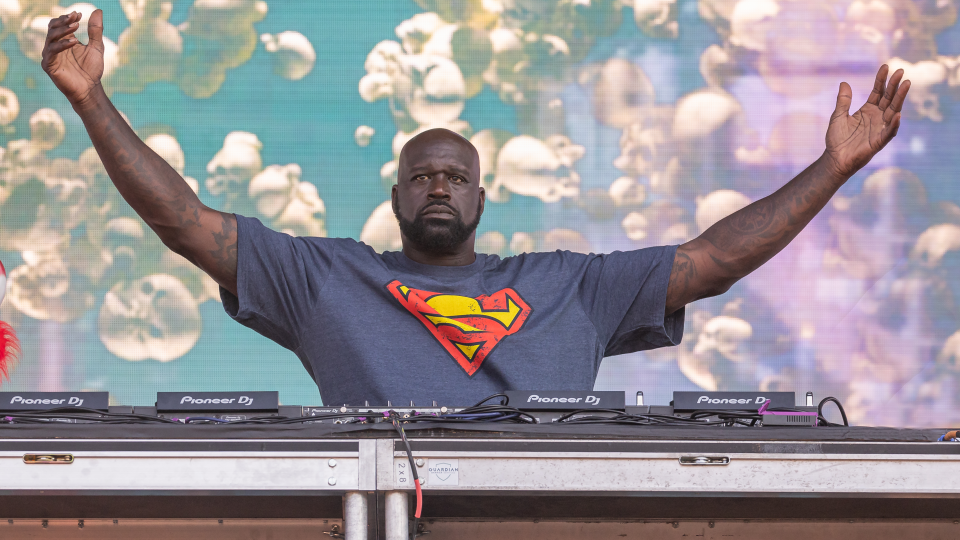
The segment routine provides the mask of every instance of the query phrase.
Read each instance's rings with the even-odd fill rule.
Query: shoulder
[[[351,238],[336,238],[305,236],[294,236],[282,231],[272,229],[263,224],[259,219],[236,214],[238,226],[238,233],[244,241],[267,247],[279,248],[285,246],[294,251],[305,252],[314,251],[328,253],[338,252],[362,255],[376,255],[372,248]]]
[[[530,264],[539,264],[578,263],[588,261],[599,256],[593,253],[586,254],[567,250],[558,250],[550,252],[540,252],[524,253],[507,259],[516,259],[522,262]]]
[[[654,263],[666,258],[672,260],[676,251],[679,246],[675,245],[668,245],[666,246],[656,246],[633,250],[621,251],[615,251],[605,255],[604,257],[635,261],[639,262]]]
[[[678,246],[658,246],[634,250],[616,251],[601,254],[564,251],[526,253],[502,259],[495,257],[499,265],[522,267],[526,269],[553,269],[561,271],[580,271],[587,268],[602,267],[611,264],[615,266],[655,265],[665,260],[671,261]]]
[[[506,268],[522,268],[526,270],[555,270],[581,268],[587,265],[592,260],[598,258],[596,254],[587,254],[559,250],[551,252],[536,252],[524,253],[509,257],[501,258],[495,255],[488,255],[487,267]]]

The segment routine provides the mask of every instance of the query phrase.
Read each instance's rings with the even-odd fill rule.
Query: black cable
[[[344,422],[351,422],[358,419],[364,418],[368,419],[372,418],[376,419],[383,418],[380,414],[366,413],[361,413],[333,413],[313,416],[295,417],[281,417],[277,416],[271,417],[259,417],[233,421],[228,423],[232,425],[243,424],[275,424],[279,425],[286,424],[304,423],[325,420],[332,420],[353,419]]]
[[[843,407],[839,400],[834,397],[825,397],[819,402],[818,409],[818,419],[824,426],[840,426],[837,424],[827,421],[823,415],[823,407],[827,402],[831,402],[835,404],[839,410],[843,421],[843,426],[849,427],[848,420]]]
[[[712,426],[719,425],[715,422],[711,423],[704,420],[694,418],[655,414],[627,414],[623,411],[608,409],[581,409],[564,414],[557,419],[556,423],[573,424],[609,424],[632,425],[662,425],[685,426],[693,425]],[[606,414],[612,416],[597,416],[597,414]]]
[[[405,436],[405,432],[400,424],[401,417],[395,412],[391,410],[391,421],[394,427],[399,434],[404,445],[405,449],[417,492],[420,493],[419,479],[415,462],[412,456],[412,450],[408,441]],[[411,540],[415,540],[416,538],[419,518],[415,513],[413,521],[413,526],[410,535]]]
[[[404,423],[434,422],[445,423],[486,423],[495,422],[536,423],[536,417],[514,408],[500,405],[479,405],[440,415],[416,413],[405,418],[397,415],[397,422]],[[392,421],[392,417],[383,417],[382,413],[364,412],[355,412],[343,413],[337,412],[305,417],[264,416],[230,421],[208,417],[188,417],[188,423],[210,422],[225,425],[277,425],[306,423],[318,421],[342,420],[343,424],[374,423],[384,420]]]
[[[472,423],[498,422],[507,421],[518,423],[526,423],[533,424],[537,423],[536,417],[519,409],[502,404],[484,405],[483,403],[497,397],[502,397],[508,400],[504,394],[496,394],[486,398],[473,406],[435,416],[431,414],[421,414],[401,419],[400,422],[422,422],[427,421],[461,423],[467,422]]]
[[[682,416],[651,414],[627,414],[621,411],[608,409],[600,410],[591,410],[585,409],[566,413],[557,419],[556,423],[573,424],[606,424],[644,426],[653,425],[678,426],[732,427],[736,426],[753,427],[764,418],[754,410],[696,410]],[[768,410],[779,412],[791,412],[796,410],[791,408],[777,408]]]
[[[258,416],[239,420],[229,420],[213,417],[190,417],[174,419],[139,414],[115,413],[79,407],[67,407],[44,411],[27,411],[20,413],[0,413],[0,423],[46,424],[60,420],[77,420],[103,424],[159,423],[210,424],[232,425],[236,424],[275,425],[298,424],[322,421],[347,424],[392,422],[396,424],[430,422],[442,424],[481,424],[504,423],[537,424],[539,417],[507,405],[508,399],[505,394],[494,394],[469,407],[441,414],[415,412],[405,418],[394,412],[388,414],[371,412],[333,412],[307,417]],[[753,427],[763,417],[752,410],[696,410],[683,415],[655,414],[628,414],[623,411],[608,409],[581,409],[565,413],[553,422],[567,424],[594,424],[642,426],[742,426]],[[823,417],[823,406],[828,402],[834,402],[842,415],[845,427],[849,425],[844,409],[836,397],[823,398],[818,407],[818,420],[820,425],[835,426]],[[502,403],[486,405],[489,400],[504,398]],[[769,410],[784,411],[793,410],[780,408]]]
[[[0,420],[6,420],[10,423],[30,423],[34,424],[54,422],[58,419],[84,420],[98,423],[111,424],[124,424],[144,422],[167,423],[179,423],[165,418],[131,413],[115,413],[83,407],[62,407],[41,411],[32,411],[0,413]]]
[[[499,405],[509,405],[509,398],[506,394],[502,393],[498,393],[487,397],[475,404],[474,407],[478,407],[482,405],[486,402],[494,398],[498,397],[502,397],[505,399]]]

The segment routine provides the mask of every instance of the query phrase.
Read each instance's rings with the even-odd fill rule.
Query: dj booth
[[[944,431],[856,427],[762,427],[584,424],[549,421],[535,424],[423,421],[403,426],[410,452],[391,422],[366,423],[331,421],[280,424],[196,423],[86,423],[66,421],[0,424],[0,538],[290,538],[405,539],[415,531],[430,538],[828,538],[960,538],[960,491],[955,480],[960,469],[960,444],[939,441]],[[422,491],[422,518],[412,521],[416,499],[411,466],[417,469]],[[414,411],[395,409],[397,417]],[[297,407],[304,418],[314,414]]]

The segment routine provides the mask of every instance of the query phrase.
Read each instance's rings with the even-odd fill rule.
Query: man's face
[[[484,207],[484,192],[480,185],[479,162],[475,151],[469,143],[451,132],[436,130],[420,135],[406,145],[401,155],[397,185],[392,189],[393,208],[399,222],[404,242],[411,242],[420,250],[441,254],[456,252],[467,241],[472,249],[474,233]]]

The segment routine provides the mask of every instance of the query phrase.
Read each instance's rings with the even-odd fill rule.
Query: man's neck
[[[439,266],[466,266],[476,262],[476,255],[472,241],[468,242],[454,252],[446,253],[438,253],[419,249],[408,242],[404,242],[402,253],[408,258],[413,261],[421,264]]]

